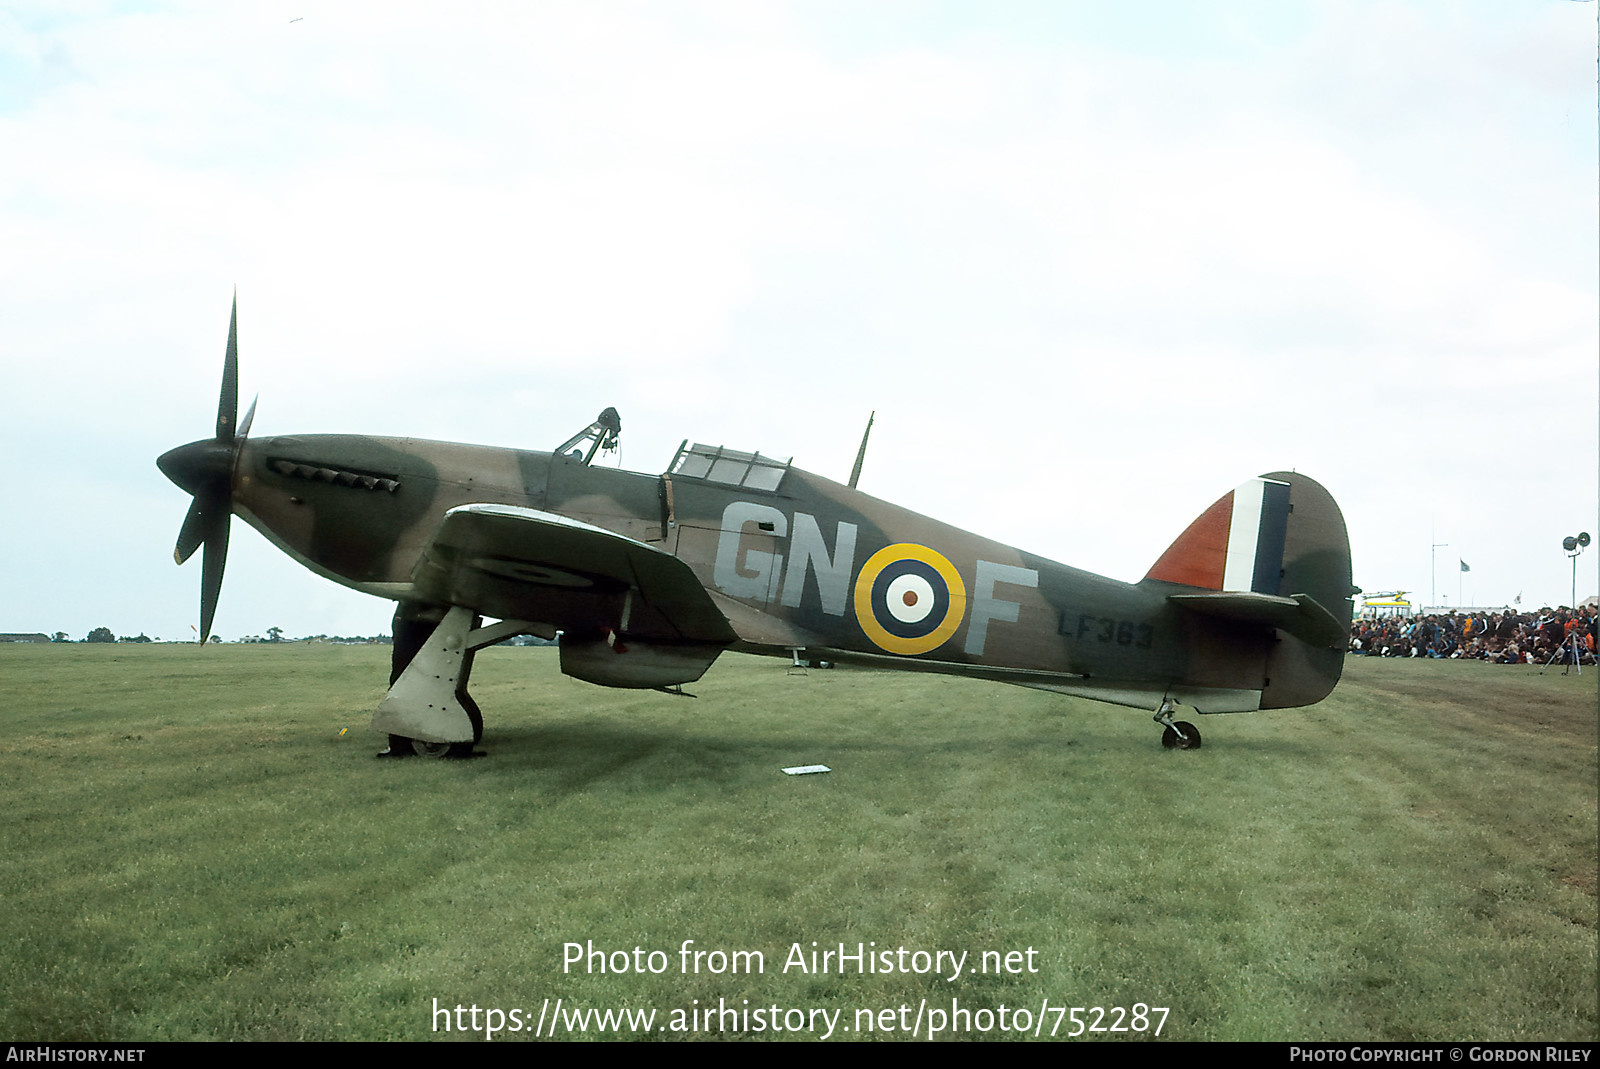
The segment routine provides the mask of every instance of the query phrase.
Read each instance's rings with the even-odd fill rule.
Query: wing
[[[724,644],[735,640],[734,632],[689,566],[674,556],[636,540],[559,515],[522,507],[494,504],[471,504],[450,509],[413,573],[413,587],[420,597],[437,603],[465,606],[490,617],[547,623],[573,634],[611,632],[664,641]]]

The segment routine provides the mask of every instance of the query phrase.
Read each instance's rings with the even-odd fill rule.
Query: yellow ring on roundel
[[[950,638],[964,620],[966,598],[964,582],[955,567],[941,553],[915,543],[898,543],[883,548],[868,559],[856,579],[853,599],[857,620],[869,640],[887,652],[904,655],[915,655],[933,650]],[[945,582],[949,596],[944,618],[934,630],[920,637],[909,638],[892,635],[878,621],[872,602],[872,590],[879,573],[892,564],[907,559],[922,562],[936,571]]]

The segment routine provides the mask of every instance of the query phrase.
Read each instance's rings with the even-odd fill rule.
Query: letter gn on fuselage
[[[1186,586],[1150,579],[1131,585],[1070,568],[963,531],[758,454],[685,443],[665,475],[654,476],[588,465],[579,457],[407,439],[309,434],[244,441],[235,471],[234,508],[278,546],[319,574],[361,591],[397,600],[415,599],[414,579],[449,510],[467,505],[504,505],[569,518],[674,556],[691,569],[737,637],[726,648],[912,668],[972,675],[1149,708],[1168,696],[1210,713],[1260,708],[1268,685],[1271,630],[1203,617],[1168,599]],[[511,582],[580,589],[588,581],[581,561],[545,559],[533,548],[514,562],[485,553],[475,565]],[[628,634],[629,602],[604,599],[590,610],[556,599],[564,618],[537,621],[571,632]]]

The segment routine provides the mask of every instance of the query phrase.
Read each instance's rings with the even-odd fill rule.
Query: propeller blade
[[[205,643],[209,638],[221,588],[229,539],[229,526],[228,517],[225,513],[205,541],[202,570],[201,613],[201,644]]]
[[[240,424],[237,430],[237,437],[242,439],[247,437],[253,420],[259,396],[258,394],[252,401],[250,406],[243,420]]]
[[[181,528],[174,552],[174,558],[177,564],[181,565],[186,562],[205,540],[209,517],[207,507],[200,495],[195,495]]]
[[[253,400],[242,424],[236,430],[238,390],[237,325],[237,295],[235,291],[224,363],[214,439],[197,441],[168,451],[156,460],[159,468],[178,486],[194,495],[174,548],[174,559],[181,565],[203,546],[200,643],[209,639],[220,594],[230,534],[233,470],[257,408]]]
[[[229,442],[234,438],[237,413],[237,382],[238,378],[237,357],[237,297],[235,292],[234,297],[220,395],[215,439],[222,442]]]

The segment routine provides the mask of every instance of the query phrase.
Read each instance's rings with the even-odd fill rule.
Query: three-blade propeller
[[[237,456],[254,416],[254,401],[240,426],[234,427],[237,413],[237,302],[234,298],[214,437],[175,448],[158,458],[158,467],[171,481],[194,496],[180,531],[174,551],[175,561],[181,565],[203,545],[200,642],[208,641],[221,587],[227,552],[232,508],[232,476]]]

